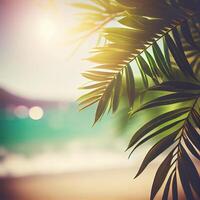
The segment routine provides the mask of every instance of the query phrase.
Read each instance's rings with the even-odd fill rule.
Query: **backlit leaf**
[[[115,82],[114,90],[113,105],[113,111],[114,113],[117,109],[119,104],[121,89],[122,83],[122,79],[121,74],[118,74],[117,78]]]
[[[107,88],[100,100],[98,104],[95,116],[95,119],[94,124],[98,121],[105,111],[110,100],[110,96],[111,97],[114,84],[114,81],[112,81]]]
[[[155,176],[151,191],[151,195],[150,200],[153,200],[157,193],[161,187],[169,171],[171,162],[173,157],[173,150],[172,152],[168,154],[168,155],[161,164],[158,169]]]
[[[164,151],[171,146],[174,142],[174,140],[179,132],[180,131],[175,131],[175,132],[165,137],[155,144],[149,151],[145,157],[135,177],[135,178],[141,174],[151,161],[155,159],[158,156]]]
[[[198,94],[200,94],[200,86],[199,84],[189,83],[191,82],[175,81],[168,81],[163,83],[162,83],[151,88],[149,89],[152,90],[168,91],[175,92],[187,92],[192,93],[193,91]]]
[[[135,83],[133,73],[131,68],[130,65],[127,65],[126,70],[125,68],[126,80],[127,94],[129,101],[129,105],[132,106],[135,98]]]
[[[173,174],[171,172],[171,175],[169,177],[165,186],[162,198],[162,200],[168,200],[168,197],[170,186],[171,181],[172,177]]]
[[[178,190],[177,183],[177,179],[176,172],[175,174],[172,181],[172,196],[173,200],[178,200]]]
[[[129,144],[127,149],[131,148],[134,145],[142,138],[148,133],[154,129],[158,127],[168,121],[176,118],[181,116],[186,113],[191,109],[187,107],[186,108],[182,108],[167,112],[163,114],[156,117],[150,121],[148,122],[139,129],[136,132],[131,139],[130,143]]]

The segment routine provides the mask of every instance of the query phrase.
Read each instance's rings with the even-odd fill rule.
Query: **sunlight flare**
[[[54,20],[47,16],[44,16],[44,17],[38,20],[37,28],[39,36],[43,39],[44,39],[48,41],[54,38],[56,34],[57,30],[56,23],[55,24]]]

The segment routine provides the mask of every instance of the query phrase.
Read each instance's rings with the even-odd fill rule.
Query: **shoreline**
[[[137,180],[133,180],[135,172],[134,168],[129,167],[129,168],[118,169],[100,170],[66,173],[62,174],[46,175],[37,175],[25,177],[17,178],[0,178],[0,184],[2,200],[70,200],[131,200],[135,199],[139,200],[148,199],[152,180],[148,174],[153,174],[148,172],[143,176],[139,177]]]

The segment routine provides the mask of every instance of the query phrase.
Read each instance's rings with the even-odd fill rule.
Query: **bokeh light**
[[[44,113],[42,108],[37,106],[33,106],[35,107],[30,108],[29,113],[30,118],[34,120],[38,120],[42,118]]]
[[[14,113],[18,118],[22,118],[22,119],[27,117],[28,115],[28,108],[25,106],[21,105],[16,107],[15,106]]]

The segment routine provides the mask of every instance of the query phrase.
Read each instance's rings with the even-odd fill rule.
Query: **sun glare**
[[[56,24],[50,17],[44,16],[46,17],[41,18],[38,23],[38,28],[39,36],[43,39],[48,40],[52,39],[55,35],[57,30],[56,25]]]

